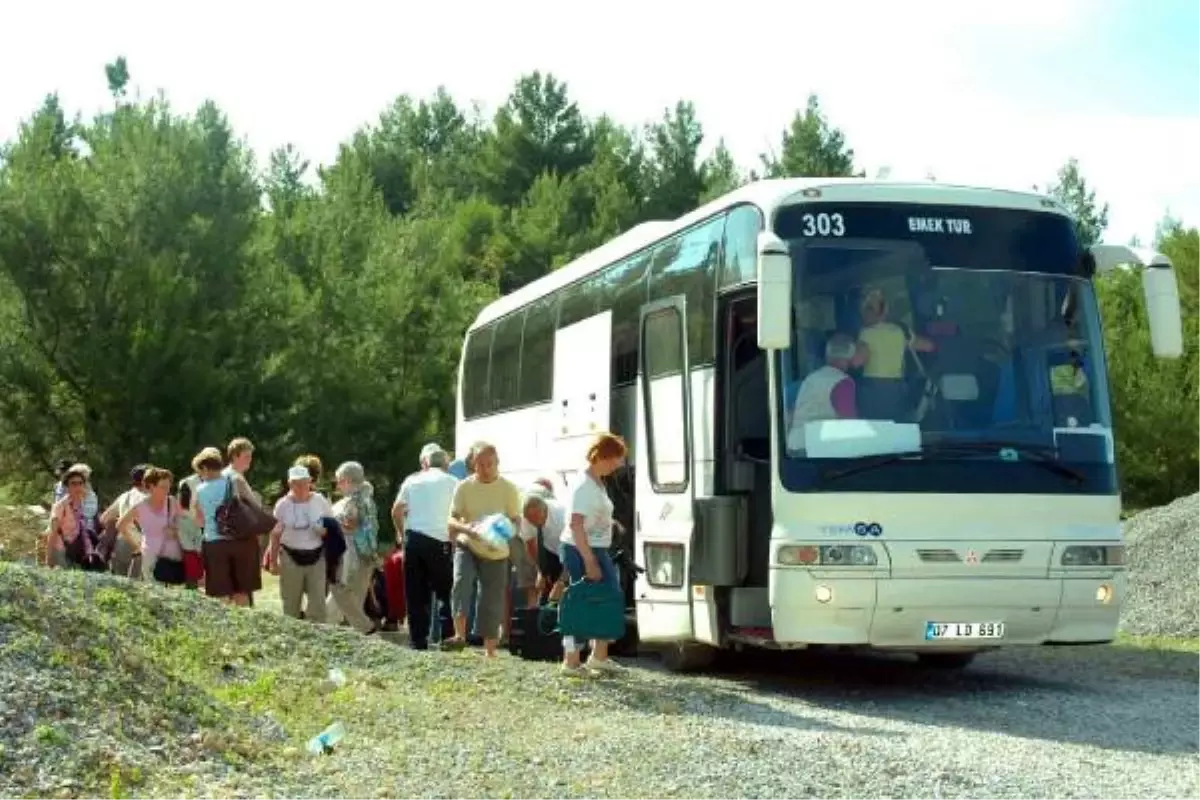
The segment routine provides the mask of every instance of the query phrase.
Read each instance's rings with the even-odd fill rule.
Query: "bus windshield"
[[[856,458],[903,467],[906,460],[958,462],[956,468],[981,461],[1113,464],[1111,417],[1096,298],[1083,270],[1070,219],[1057,214],[1011,209],[870,204],[814,204],[784,208],[777,217],[775,232],[789,243],[793,261],[793,345],[778,358],[784,461],[825,462],[838,475]]]

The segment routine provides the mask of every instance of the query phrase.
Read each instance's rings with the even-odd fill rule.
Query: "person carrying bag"
[[[571,482],[567,513],[568,527],[560,543],[560,557],[569,582],[559,606],[559,627],[563,634],[564,659],[562,669],[564,675],[582,677],[598,672],[610,672],[620,667],[608,658],[608,644],[624,635],[624,599],[615,567],[608,552],[612,539],[614,505],[602,480],[623,465],[626,453],[625,441],[611,432],[596,435],[587,452],[588,466]],[[591,654],[584,669],[577,641],[581,640],[591,639]]]

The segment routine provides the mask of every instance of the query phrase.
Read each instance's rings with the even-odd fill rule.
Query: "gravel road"
[[[0,796],[96,796],[97,792],[153,797],[800,797],[1184,798],[1200,796],[1197,767],[1200,670],[1194,653],[1126,647],[1031,649],[983,655],[964,673],[929,671],[904,658],[758,653],[732,660],[703,677],[671,676],[651,658],[638,659],[617,677],[583,682],[565,681],[552,665],[504,657],[489,663],[477,653],[416,653],[374,637],[283,618],[265,602],[256,610],[228,609],[191,594],[111,578],[58,573],[0,564]],[[303,751],[305,740],[336,719],[346,726],[347,736],[331,755],[313,758]],[[322,680],[332,666],[343,670],[349,682],[336,690]]]

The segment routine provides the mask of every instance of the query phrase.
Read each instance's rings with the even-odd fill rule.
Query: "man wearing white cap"
[[[448,517],[458,480],[447,472],[448,455],[438,444],[430,443],[422,448],[419,458],[421,470],[405,479],[401,486],[392,509],[392,515],[396,526],[398,543],[403,549],[405,595],[411,648],[419,650],[427,650],[432,616],[444,632],[450,621],[450,598],[453,575],[453,560],[448,531]],[[431,601],[436,596],[436,613],[431,614]]]

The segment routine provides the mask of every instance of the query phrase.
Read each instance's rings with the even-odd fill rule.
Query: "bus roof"
[[[1038,193],[930,182],[912,182],[856,178],[785,178],[759,180],[736,189],[672,221],[650,221],[642,223],[557,269],[484,307],[469,328],[473,330],[507,315],[544,296],[584,278],[623,258],[689,227],[732,206],[749,203],[761,209],[770,221],[777,207],[805,199],[797,196],[806,190],[821,189],[821,199],[845,202],[901,202],[994,207],[1069,214],[1055,199]]]

